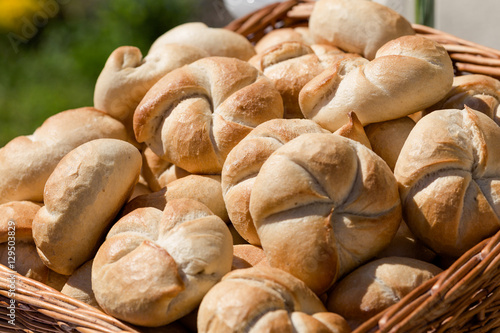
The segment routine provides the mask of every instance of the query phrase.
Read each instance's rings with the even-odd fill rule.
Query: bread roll
[[[230,332],[293,332],[304,333],[309,332],[346,333],[351,331],[345,320],[341,317],[333,313],[327,313],[323,304],[315,294],[301,281],[281,270],[269,267],[260,267],[234,270],[227,274],[222,281],[213,287],[206,295],[201,303],[198,314],[198,333],[204,333],[215,332],[219,333]]]
[[[126,203],[123,207],[120,213],[120,218],[126,215],[136,209],[140,208],[149,207],[153,207],[162,210],[164,209],[167,201],[165,195],[167,190],[166,186],[159,191],[137,196],[133,199]]]
[[[47,181],[44,192],[45,204],[37,213],[33,221],[33,235],[38,252],[43,261],[48,267],[61,274],[70,275],[81,265],[92,258],[109,226],[130,195],[138,179],[141,167],[141,155],[137,148],[131,144],[121,140],[111,139],[97,139],[84,144],[76,148],[66,155],[57,166]]]
[[[255,55],[255,50],[251,43],[246,38],[239,34],[228,29],[207,27],[204,23],[198,22],[191,22],[176,26],[165,33],[156,39],[149,50],[149,54],[156,53],[163,45],[175,43],[190,45],[204,50],[211,56],[231,57],[246,61]]]
[[[338,282],[329,294],[327,302],[327,309],[344,317],[352,328],[354,329],[378,313],[397,303],[405,296],[419,286],[440,273],[441,269],[431,264],[410,258],[390,257],[373,261],[358,268]]]
[[[139,142],[144,142],[160,157],[191,173],[206,174],[220,174],[225,159],[230,150],[255,127],[266,120],[283,117],[283,103],[280,95],[269,80],[248,63],[234,58],[216,57],[208,57],[197,61],[167,74],[150,89],[136,110],[134,117],[134,131]]]
[[[284,42],[299,42],[308,45],[310,45],[314,43],[310,35],[308,27],[297,27],[293,28],[284,28],[276,29],[272,30],[255,43],[255,50],[257,54],[265,52],[268,49]]]
[[[260,247],[249,244],[239,244],[233,246],[233,259],[232,266],[231,270],[247,268],[253,267],[259,265],[268,265],[266,259],[265,254],[262,248]]]
[[[400,152],[409,134],[415,125],[415,122],[409,117],[403,117],[397,119],[375,123],[365,126],[365,133],[370,143],[372,150],[384,160],[393,171]]]
[[[103,138],[112,138],[124,140],[129,140],[124,125],[106,114],[93,108],[82,108],[64,111],[49,117],[32,135],[16,137],[0,150],[0,203],[5,203],[11,201],[21,201],[25,200],[39,202],[43,202],[43,191],[45,183],[59,161],[73,149],[84,143],[94,139]]]
[[[249,210],[249,204],[255,179],[263,163],[272,153],[284,144],[302,134],[309,133],[329,133],[313,121],[304,119],[274,119],[266,122],[258,126],[239,143],[229,154],[224,164],[221,176],[224,199],[230,220],[240,235],[251,244],[260,245],[260,241]]]
[[[453,68],[451,60],[444,47],[435,42],[424,37],[416,36],[403,36],[387,43],[378,50],[375,59],[371,61],[361,58],[349,58],[337,62],[310,81],[304,86],[299,95],[299,101],[302,112],[306,118],[314,120],[323,127],[333,132],[347,122],[347,114],[354,110],[362,125],[400,118],[428,107],[440,100],[451,88],[453,80]],[[365,0],[357,0],[351,2],[359,2]]]
[[[396,164],[394,173],[399,185],[405,220],[413,233],[436,253],[455,258],[459,256],[482,240],[496,233],[500,227],[500,206],[497,199],[500,195],[500,187],[498,181],[500,174],[500,127],[490,118],[484,114],[467,108],[463,110],[452,109],[435,111],[424,117],[417,123],[406,140]]]
[[[250,201],[250,212],[270,266],[280,268],[301,279],[317,294],[324,292],[340,277],[374,256],[389,244],[398,229],[401,219],[401,205],[396,180],[385,162],[373,152],[358,142],[333,134],[316,133],[302,135],[280,147],[264,162],[254,184]]]
[[[93,260],[89,260],[84,264],[77,269],[68,279],[60,292],[65,295],[85,303],[94,307],[100,309],[95,297],[92,287],[91,279],[92,269]]]
[[[315,43],[325,43],[334,45],[348,52],[357,53],[370,60],[374,58],[377,51],[380,47],[391,40],[407,35],[414,35],[415,33],[409,21],[392,9],[376,2],[361,0],[319,0],[315,4],[309,20],[309,31]]]
[[[108,314],[136,325],[147,326],[161,326],[172,322],[194,310],[208,290],[221,279],[223,275],[230,271],[232,259],[232,244],[231,235],[225,223],[204,205],[192,199],[176,199],[168,202],[163,212],[154,208],[138,208],[118,221],[109,232],[106,240],[99,250],[94,260],[92,275],[92,285],[98,303]]]
[[[351,139],[360,143],[367,147],[367,148],[372,149],[371,144],[363,127],[359,120],[354,112],[349,112],[347,116],[348,118],[348,123],[347,123],[335,131],[334,134],[335,134]]]

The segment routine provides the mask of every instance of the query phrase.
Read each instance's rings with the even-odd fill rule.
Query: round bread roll
[[[85,303],[94,307],[100,309],[95,297],[92,287],[91,279],[92,269],[93,260],[89,260],[75,271],[73,273],[68,279],[60,292],[65,295]]]
[[[462,109],[467,106],[477,111],[484,113],[494,120],[500,126],[500,81],[490,76],[479,74],[471,74],[469,75],[454,76],[453,87],[443,99],[423,112],[424,115],[435,110],[448,109]]]
[[[209,27],[203,23],[199,22],[192,22],[179,25],[166,32],[155,40],[150,49],[149,54],[160,52],[162,45],[176,43],[190,45],[204,50],[211,56],[216,56],[236,58],[245,61],[249,59],[255,54],[255,50],[253,46],[246,38],[239,34],[230,30],[221,28],[215,28]]]
[[[375,123],[365,126],[365,132],[371,146],[372,150],[384,160],[393,171],[400,152],[409,134],[415,125],[415,122],[409,117],[403,117],[397,119]]]
[[[194,46],[175,44],[166,44],[159,46],[155,53],[143,57],[139,48],[131,46],[122,46],[114,50],[107,60],[97,80],[94,92],[94,106],[98,109],[106,112],[114,118],[123,122],[132,133],[133,112],[146,93],[159,79],[172,70],[195,61],[201,58],[209,56],[207,52]]]
[[[250,199],[255,178],[266,159],[276,150],[284,144],[302,134],[309,133],[329,133],[311,120],[301,119],[274,119],[266,122],[258,126],[240,142],[229,154],[224,164],[221,176],[223,196],[230,220],[240,235],[251,244],[260,245],[260,241],[249,210]]]
[[[145,143],[160,157],[191,173],[204,174],[220,174],[225,159],[230,150],[257,125],[271,119],[283,117],[283,103],[280,95],[271,82],[248,63],[234,58],[216,57],[208,57],[168,73],[150,89],[138,107],[134,115],[134,129],[137,140]]]
[[[272,30],[261,38],[255,45],[255,50],[257,54],[262,53],[268,49],[284,42],[299,42],[308,45],[310,45],[314,43],[310,35],[308,27],[296,27],[294,28],[284,28],[276,29]]]
[[[109,232],[105,241],[98,251],[94,261],[92,273],[92,283],[94,292],[99,305],[110,315],[137,325],[152,327],[166,325],[188,314],[197,307],[208,290],[230,271],[232,259],[232,242],[231,235],[225,223],[200,202],[190,199],[178,199],[167,202],[164,212],[154,208],[138,208],[118,221]]]
[[[374,58],[377,51],[380,47],[391,40],[395,39],[402,36],[415,34],[410,22],[398,13],[390,8],[376,2],[361,0],[319,0],[315,4],[309,20],[309,31],[315,43],[331,44],[340,48],[348,52],[357,53],[370,60]]]
[[[275,268],[261,266],[236,270],[229,273],[207,293],[200,305],[198,315],[198,333],[253,332],[269,332],[300,333],[313,332],[336,333],[346,333],[351,331],[346,321],[340,316],[333,313],[328,313],[320,300],[304,283],[285,272]]]
[[[228,214],[222,193],[221,181],[221,177],[217,175],[212,176],[194,175],[190,175],[171,182],[168,184],[165,196],[167,201],[183,198],[188,198],[196,200],[207,206],[215,215],[221,218],[224,222],[229,223],[229,219]]]
[[[138,179],[142,161],[140,151],[131,144],[121,140],[111,139],[97,139],[86,143],[76,148],[66,155],[57,166],[47,181],[44,192],[45,204],[37,213],[33,221],[33,236],[39,254],[45,264],[53,270],[61,274],[70,275],[81,265],[91,259],[114,218],[122,207],[127,201]]]
[[[356,269],[337,283],[329,294],[327,302],[327,309],[344,317],[352,328],[354,329],[375,315],[400,301],[404,297],[419,286],[443,271],[434,265],[416,259],[397,257],[389,257],[370,262]]]
[[[103,138],[112,138],[124,140],[129,140],[124,125],[103,112],[87,107],[60,112],[48,118],[32,135],[16,137],[0,150],[0,204],[12,201],[21,201],[25,200],[38,202],[42,202],[45,183],[59,161],[73,149],[84,143],[94,139]]]
[[[307,83],[300,92],[299,101],[302,112],[306,118],[314,120],[323,127],[333,132],[347,122],[347,114],[354,110],[362,125],[400,118],[431,106],[445,96],[451,88],[453,80],[453,68],[451,60],[444,47],[435,42],[424,37],[416,36],[404,36],[387,43],[379,49],[374,60],[370,61],[360,57],[340,60]],[[366,0],[357,0],[351,2],[358,2]]]
[[[490,117],[467,107],[463,110],[452,109],[435,111],[424,117],[417,123],[406,140],[396,164],[394,173],[399,185],[405,221],[412,232],[429,247],[438,254],[456,258],[482,240],[492,235],[500,229],[500,204],[497,199],[500,195],[500,140],[500,128]]]
[[[358,142],[333,134],[316,133],[302,135],[278,148],[263,164],[254,184],[250,201],[250,212],[270,266],[282,269],[301,279],[317,294],[323,293],[340,277],[374,256],[388,245],[396,233],[401,220],[401,205],[396,180],[385,162],[373,152]]]

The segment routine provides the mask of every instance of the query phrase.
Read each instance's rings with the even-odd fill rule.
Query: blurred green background
[[[201,21],[213,27],[221,27],[230,22],[231,18],[220,1],[195,0],[44,0],[0,0],[0,148],[16,136],[30,134],[50,116],[64,110],[93,105],[93,92],[95,83],[108,57],[115,48],[124,45],[132,45],[140,48],[144,55],[153,41],[162,34],[176,25],[192,21]]]

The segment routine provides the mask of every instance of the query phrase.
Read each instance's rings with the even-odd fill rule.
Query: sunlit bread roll
[[[240,235],[251,244],[260,245],[260,241],[249,210],[249,206],[253,185],[262,165],[272,153],[284,144],[302,134],[309,133],[329,133],[311,120],[301,119],[274,119],[266,122],[258,126],[240,142],[235,147],[229,154],[224,164],[221,176],[223,196],[230,220]]]
[[[500,144],[500,127],[490,118],[484,114],[467,108],[463,110],[450,109],[434,111],[420,120],[409,134],[396,163],[394,173],[399,185],[405,221],[414,234],[436,253],[446,256],[457,257],[482,240],[492,235],[500,229],[500,204],[497,199],[500,195]]]
[[[407,137],[415,125],[415,122],[409,117],[403,117],[397,119],[375,123],[367,125],[364,129],[373,151],[383,159],[389,166],[393,170],[400,152]]]
[[[424,115],[435,110],[446,109],[462,109],[466,106],[486,114],[500,125],[500,81],[490,76],[479,74],[464,75],[456,76],[455,75],[452,88],[443,99],[423,112]]]
[[[238,244],[233,246],[233,259],[232,266],[231,270],[247,268],[253,267],[259,265],[268,265],[266,259],[265,254],[262,248],[254,245],[248,244]]]
[[[42,202],[44,185],[50,175],[60,160],[73,149],[90,140],[101,138],[112,138],[124,140],[129,140],[127,133],[123,124],[104,113],[93,108],[86,107],[82,108],[64,111],[49,117],[32,135],[16,137],[0,150],[0,204],[11,201],[20,201],[24,200]]]
[[[246,61],[255,54],[255,50],[252,44],[242,35],[228,29],[207,27],[204,23],[198,22],[191,22],[176,26],[163,34],[154,41],[149,51],[149,54],[157,52],[162,45],[176,43],[190,45],[204,50],[211,56],[231,57]]]
[[[310,34],[315,43],[320,43],[331,44],[340,48],[347,52],[357,53],[370,60],[374,58],[377,51],[380,47],[391,40],[395,39],[402,36],[415,34],[410,22],[398,13],[390,8],[381,4],[375,2],[363,0],[319,0],[315,4],[309,20],[309,28]]]
[[[344,53],[339,50],[339,53],[328,52],[321,48],[323,52],[321,58],[317,56],[312,48],[304,43],[293,41],[288,41],[276,45],[258,54],[248,61],[273,82],[276,88],[280,93],[283,99],[284,107],[284,118],[304,118],[298,102],[299,93],[306,83],[322,72],[327,66],[332,64],[337,59],[344,57]]]
[[[84,144],[76,148],[66,155],[57,166],[47,181],[44,192],[45,206],[38,211],[33,221],[33,237],[40,256],[47,266],[60,274],[69,275],[75,271],[80,265],[91,259],[114,218],[130,196],[139,176],[142,162],[139,150],[131,144],[121,140],[111,139],[97,139]]]
[[[358,268],[338,282],[329,294],[327,302],[327,309],[344,317],[350,325],[354,329],[378,313],[397,303],[405,296],[422,284],[442,272],[437,266],[416,259],[397,257],[390,257],[373,261]]]
[[[283,103],[280,95],[269,79],[248,63],[234,58],[220,57],[210,57],[201,59],[167,74],[150,89],[138,107],[134,115],[134,130],[137,140],[145,143],[161,158],[191,173],[206,174],[220,174],[225,159],[230,150],[256,126],[268,120],[283,117]]]
[[[346,333],[351,331],[346,321],[340,316],[333,313],[328,313],[320,300],[302,281],[283,271],[275,268],[262,266],[236,270],[229,273],[208,292],[201,303],[198,313],[198,332],[202,333],[257,332],[269,332],[300,333],[313,332],[336,333]]]
[[[360,143],[337,135],[316,133],[302,135],[278,148],[263,164],[255,180],[250,201],[250,212],[270,266],[280,268],[303,280],[317,294],[324,292],[340,277],[374,256],[388,245],[397,231],[401,220],[401,205],[396,181],[393,174],[385,162],[377,155]]]
[[[161,326],[172,322],[196,309],[206,292],[231,269],[232,255],[232,242],[231,235],[225,223],[204,205],[192,199],[177,199],[168,202],[163,212],[154,208],[145,208],[137,209],[120,219],[109,232],[104,243],[100,248],[94,260],[92,275],[92,285],[98,303],[106,312],[120,319],[142,326]]]
[[[92,289],[91,277],[93,260],[89,260],[81,266],[70,276],[65,284],[61,290],[61,293],[74,299],[78,300],[94,307],[100,309],[95,297],[94,293]]]
[[[132,120],[135,109],[146,93],[159,79],[169,72],[204,57],[209,56],[206,52],[193,46],[176,44],[165,44],[158,48],[155,53],[149,54],[144,57],[139,48],[131,46],[121,46],[112,52],[106,62],[97,80],[94,91],[94,106],[98,109],[104,111],[125,124],[132,133]]]
[[[360,143],[367,147],[367,148],[372,149],[371,144],[363,127],[356,115],[355,112],[349,112],[347,116],[348,122],[334,132],[335,134],[351,139]]]
[[[308,27],[297,27],[293,28],[285,28],[275,29],[264,35],[261,39],[256,42],[255,46],[255,50],[257,54],[265,51],[268,49],[284,42],[300,42],[305,44],[310,45],[314,43],[310,35]]]
[[[404,36],[387,43],[378,50],[375,59],[371,61],[361,58],[351,58],[338,61],[306,84],[299,94],[299,101],[302,112],[306,118],[314,120],[323,127],[333,132],[347,121],[346,114],[354,110],[363,126],[372,123],[396,119],[424,109],[434,104],[446,95],[451,88],[453,80],[453,68],[451,60],[444,47],[433,41],[424,37],[416,36]]]

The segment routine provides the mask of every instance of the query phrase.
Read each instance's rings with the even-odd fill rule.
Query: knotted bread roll
[[[43,202],[43,192],[45,183],[59,161],[73,149],[84,143],[94,139],[103,138],[112,138],[124,140],[130,140],[123,124],[101,111],[88,107],[69,110],[58,113],[48,118],[32,135],[16,137],[0,150],[0,203],[25,200]]]
[[[424,109],[434,104],[446,95],[451,88],[453,80],[453,68],[451,60],[444,47],[435,42],[424,37],[416,36],[404,36],[387,43],[378,50],[375,59],[371,61],[361,58],[343,59],[324,71],[306,84],[299,94],[299,101],[302,112],[306,118],[314,120],[323,127],[333,132],[346,122],[346,116],[348,112],[354,111],[363,125],[399,118]]]
[[[130,46],[122,46],[114,50],[107,60],[97,80],[94,92],[94,106],[126,124],[128,130],[132,131],[132,120],[135,109],[146,93],[159,79],[172,70],[208,56],[207,52],[194,46],[175,44],[167,44],[157,48],[155,53],[149,54],[143,57],[139,48]]]
[[[300,333],[313,332],[336,333],[347,333],[351,331],[347,323],[341,316],[327,312],[322,302],[304,283],[285,272],[275,268],[262,266],[236,270],[229,273],[216,285],[208,292],[201,303],[198,314],[198,333],[220,333],[267,332]]]
[[[228,29],[209,27],[201,22],[191,22],[176,26],[163,34],[154,41],[148,53],[156,53],[164,45],[173,43],[190,45],[204,50],[211,56],[231,57],[246,61],[255,55],[255,50],[252,44],[243,36]]]
[[[111,139],[97,139],[86,143],[74,149],[61,160],[47,181],[44,192],[44,200],[45,206],[38,211],[33,221],[33,236],[39,255],[47,266],[60,274],[69,275],[85,262],[91,259],[114,218],[130,196],[138,179],[142,162],[141,155],[138,149],[131,144],[121,140]]]
[[[208,174],[220,174],[225,159],[230,150],[256,126],[268,120],[283,117],[283,104],[280,94],[269,80],[248,63],[234,58],[218,57],[209,57],[197,61],[167,74],[150,89],[136,110],[134,117],[134,130],[137,140],[145,143],[160,157],[191,173]]]
[[[429,247],[438,254],[455,258],[459,256],[482,240],[492,235],[500,229],[500,204],[498,200],[500,196],[500,127],[490,118],[484,114],[467,108],[460,110],[452,109],[434,111],[421,119],[409,134],[396,163],[394,173],[399,185],[405,220],[412,232]]]
[[[232,258],[232,242],[231,235],[225,223],[204,205],[192,199],[178,199],[167,202],[164,212],[154,208],[141,208],[135,210],[118,221],[108,233],[106,240],[99,250],[94,260],[92,275],[92,285],[98,303],[108,314],[131,323],[144,326],[159,326],[168,324],[196,309],[206,292],[231,270]]]
[[[370,60],[374,58],[377,51],[380,47],[391,40],[407,35],[414,35],[415,33],[410,23],[405,18],[395,11],[390,8],[379,3],[365,0],[320,0],[315,3],[309,22],[309,31],[315,43],[322,43],[334,45],[347,52],[357,53]]]
[[[340,277],[374,256],[389,244],[398,229],[401,219],[401,205],[396,181],[393,174],[385,162],[377,155],[360,143],[334,134],[314,133],[301,135],[278,148],[263,164],[255,180],[250,201],[250,212],[270,266],[280,268],[301,279],[317,294],[324,292]]]
[[[302,134],[309,133],[329,133],[311,120],[301,119],[273,119],[258,126],[239,143],[229,154],[224,164],[221,176],[223,196],[230,220],[240,235],[251,244],[260,245],[260,241],[249,210],[249,206],[253,185],[262,165],[272,153],[284,144]]]

